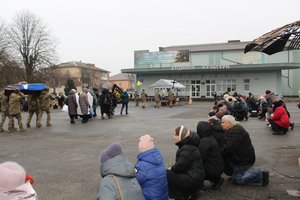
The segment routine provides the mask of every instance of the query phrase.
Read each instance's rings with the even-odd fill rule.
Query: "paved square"
[[[0,162],[11,160],[20,163],[35,180],[34,187],[38,194],[40,199],[45,200],[95,200],[100,180],[98,157],[99,153],[114,141],[121,143],[124,151],[135,164],[138,151],[138,142],[140,135],[149,134],[155,138],[155,144],[163,154],[165,165],[174,162],[175,154],[177,149],[172,140],[172,132],[178,125],[184,125],[194,131],[199,120],[207,120],[207,114],[212,106],[212,102],[195,102],[191,105],[175,106],[171,108],[165,107],[155,108],[148,103],[146,109],[134,106],[133,102],[129,103],[129,115],[119,116],[120,104],[116,110],[116,115],[111,119],[101,120],[99,116],[83,125],[78,119],[75,124],[70,124],[68,115],[60,110],[53,110],[52,115],[52,122],[53,126],[49,128],[45,127],[46,120],[44,115],[42,120],[43,126],[39,129],[35,128],[35,118],[31,121],[31,126],[24,135],[18,132],[11,134],[5,133],[0,135]],[[241,122],[250,135],[256,152],[256,162],[254,167],[269,170],[271,174],[270,179],[270,185],[266,187],[252,186],[233,186],[226,180],[219,191],[206,190],[202,195],[200,199],[279,199],[295,199],[288,195],[286,190],[291,189],[300,190],[300,170],[298,162],[300,155],[300,111],[296,106],[295,102],[287,103],[291,116],[292,121],[295,122],[295,129],[282,136],[272,135],[266,123],[255,118],[251,118],[246,122]],[[23,113],[23,125],[28,113]],[[3,127],[7,130],[7,121]]]

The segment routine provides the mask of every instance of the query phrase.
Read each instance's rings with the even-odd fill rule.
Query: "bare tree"
[[[6,38],[5,25],[2,21],[0,24],[0,89],[3,89],[6,85],[17,83],[24,79],[24,69],[22,69],[18,63],[7,53],[7,48],[8,42]],[[11,75],[13,74],[14,76]]]
[[[21,68],[19,64],[15,61],[12,59],[11,59],[5,52],[0,54],[0,89],[2,89],[6,86],[10,84],[14,84],[24,80],[24,68]],[[12,75],[13,73],[13,77]]]
[[[26,75],[26,81],[30,82],[34,80],[34,74],[37,69],[53,65],[53,62],[55,62],[57,57],[56,50],[55,51],[57,42],[49,33],[50,33],[46,26],[42,22],[39,18],[32,14],[27,11],[19,12],[14,19],[14,22],[10,25],[8,29],[8,33],[10,41],[10,48],[13,52],[12,51],[12,55],[18,55],[18,59],[24,64]]]
[[[37,71],[39,79],[37,79],[38,82],[42,82],[46,83],[49,87],[53,88],[54,93],[56,92],[56,88],[61,86],[64,85],[66,78],[65,80],[65,75],[60,73],[60,72],[56,70],[56,68],[52,66],[53,67],[44,68],[40,70]]]
[[[4,22],[0,22],[0,55],[2,55],[5,51],[7,47],[7,43],[8,44],[5,36],[6,36],[5,28],[6,30]]]

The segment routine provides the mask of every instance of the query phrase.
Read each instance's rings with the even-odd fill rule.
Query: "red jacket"
[[[290,124],[290,120],[286,110],[283,106],[282,104],[281,106],[277,107],[274,111],[272,118],[271,116],[271,120],[272,120],[279,126],[285,128],[289,128]]]

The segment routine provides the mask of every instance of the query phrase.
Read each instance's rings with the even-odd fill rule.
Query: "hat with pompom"
[[[145,136],[141,136],[140,139],[138,146],[139,147],[139,151],[142,152],[149,150],[153,148],[154,148],[154,144],[153,139],[150,135],[143,135]]]
[[[113,143],[111,144],[101,153],[100,158],[101,159],[99,159],[101,163],[103,163],[112,158],[118,155],[123,153],[122,150],[122,148],[120,144],[118,143]]]

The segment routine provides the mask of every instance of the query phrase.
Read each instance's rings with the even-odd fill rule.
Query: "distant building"
[[[256,96],[263,95],[266,89],[270,90],[281,96],[297,96],[300,88],[300,50],[292,50],[280,52],[272,55],[268,55],[260,52],[252,52],[244,53],[244,47],[251,42],[242,42],[238,40],[231,40],[226,43],[199,44],[191,45],[180,45],[164,47],[159,47],[159,51],[151,52],[148,50],[142,50],[134,51],[134,68],[122,69],[122,73],[136,74],[135,84],[139,80],[143,80],[143,84],[137,88],[138,92],[144,88],[148,95],[154,95],[155,90],[148,87],[159,79],[170,79],[182,84],[186,87],[177,92],[179,96],[187,96],[194,99],[201,98],[212,98],[214,93],[221,94],[228,91],[232,94],[236,92],[243,95],[248,95],[249,92]]]
[[[76,87],[78,91],[82,91],[82,87],[96,88],[100,89],[109,87],[109,71],[96,67],[95,64],[72,61],[64,63],[63,63],[53,66],[52,68],[58,76],[60,76],[63,81],[59,81],[60,83],[58,87],[56,88],[57,92],[63,92],[64,87],[67,80],[73,80]]]
[[[109,78],[109,83],[111,88],[113,84],[119,85],[118,86],[123,89],[130,90],[134,89],[134,75],[130,74],[123,73],[119,73],[119,74],[114,75]]]

